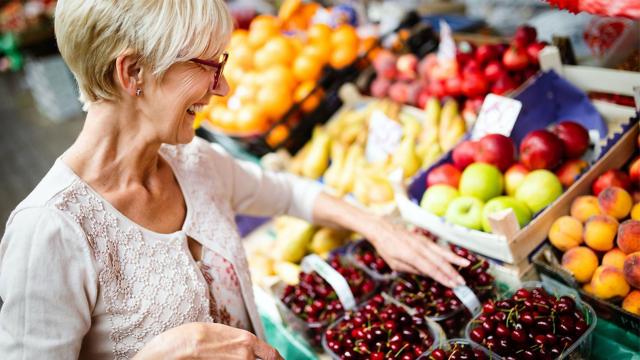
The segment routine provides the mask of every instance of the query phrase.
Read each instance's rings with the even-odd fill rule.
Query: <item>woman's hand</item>
[[[468,266],[469,261],[456,255],[447,248],[443,248],[424,236],[412,233],[407,230],[402,226],[395,224],[384,218],[369,213],[332,196],[325,193],[321,193],[315,203],[313,211],[314,222],[328,226],[346,228],[361,234],[367,238],[393,270],[430,276],[447,287],[453,287],[464,284],[464,280],[451,265]]]
[[[395,224],[384,218],[380,218],[370,223],[371,228],[364,234],[380,255],[389,265],[393,270],[410,273],[428,275],[447,287],[454,287],[464,284],[464,280],[457,272],[451,264],[462,266],[469,266],[469,261],[456,255],[449,249],[438,245],[428,238],[420,234],[410,232],[402,226]]]
[[[153,338],[133,359],[138,360],[166,358],[179,359],[231,359],[254,360],[258,358],[264,360],[278,360],[283,359],[277,351],[251,333],[247,331],[216,323],[189,323],[168,330]]]

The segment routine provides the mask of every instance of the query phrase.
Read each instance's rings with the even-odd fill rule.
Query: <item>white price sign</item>
[[[493,94],[488,94],[483,103],[472,133],[472,139],[477,139],[487,134],[496,133],[509,136],[522,108],[522,103],[517,100]]]
[[[369,129],[365,153],[367,161],[372,163],[380,161],[385,161],[389,155],[393,153],[399,144],[402,138],[402,126],[397,122],[390,119],[381,111],[374,111],[371,115],[369,125]]]

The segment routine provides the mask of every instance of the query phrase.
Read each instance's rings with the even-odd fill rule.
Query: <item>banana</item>
[[[276,240],[274,252],[274,259],[282,261],[298,262],[304,257],[308,246],[314,233],[314,226],[311,224],[303,220],[291,217],[285,217],[282,221],[286,222],[285,223],[280,230],[276,232]]]
[[[339,196],[349,193],[351,191],[356,174],[356,169],[359,165],[364,159],[364,151],[362,147],[357,145],[351,145],[347,151],[344,168],[338,181],[336,188]]]
[[[452,99],[446,101],[442,109],[441,114],[439,130],[439,139],[440,145],[443,151],[446,152],[450,150],[455,146],[457,142],[466,131],[466,126],[462,118],[459,113],[457,102]]]
[[[339,142],[333,142],[331,146],[331,163],[328,169],[324,174],[323,179],[324,183],[333,188],[336,188],[341,172],[343,171],[346,158],[347,149],[345,145]]]
[[[432,165],[442,154],[442,150],[437,142],[430,144],[420,144],[417,150],[418,154],[421,159],[421,169],[426,169]]]
[[[422,131],[419,137],[420,143],[432,143],[437,142],[440,122],[441,112],[441,105],[439,100],[435,97],[431,97],[427,102],[425,109],[425,115],[424,120],[422,126]]]
[[[417,138],[421,132],[422,125],[420,123],[416,118],[410,115],[402,112],[399,116],[400,122],[402,123],[405,136],[410,136],[414,138]]]
[[[328,133],[321,127],[316,127],[314,130],[311,141],[311,147],[302,165],[302,175],[312,179],[318,179],[326,170],[329,165],[329,155],[331,139]]]
[[[312,252],[320,255],[321,254],[327,253],[343,245],[350,234],[348,231],[328,228],[321,228],[314,234],[312,238],[308,249]]]
[[[394,152],[392,159],[394,165],[403,169],[403,177],[408,178],[414,175],[420,167],[421,163],[421,160],[416,153],[416,149],[415,138],[409,136],[405,136]]]

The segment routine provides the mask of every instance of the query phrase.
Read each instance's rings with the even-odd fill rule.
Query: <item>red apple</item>
[[[587,168],[588,164],[586,161],[579,159],[572,159],[562,164],[560,168],[556,172],[556,174],[563,186],[566,188],[570,187],[575,181],[580,174]]]
[[[504,172],[512,165],[515,159],[515,146],[510,138],[500,134],[489,134],[482,137],[478,142],[478,151],[476,152],[475,161],[491,164],[499,168],[500,171]]]
[[[503,72],[493,85],[491,90],[493,94],[502,95],[517,88],[518,84],[512,79],[508,73]]]
[[[396,63],[396,67],[398,74],[398,78],[405,80],[412,80],[417,78],[417,69],[419,60],[416,55],[409,53],[400,56]]]
[[[520,145],[521,162],[531,170],[540,169],[545,169],[552,170],[560,164],[563,156],[563,145],[556,135],[546,130],[536,130],[529,133],[523,140]]]
[[[484,75],[487,80],[491,82],[494,82],[498,80],[502,75],[506,73],[505,69],[504,68],[500,62],[496,60],[492,60],[494,61],[489,62],[484,69]]]
[[[637,156],[632,162],[629,168],[629,173],[630,179],[633,185],[634,186],[638,189],[640,189],[640,156]]]
[[[522,48],[516,47],[510,47],[504,54],[502,59],[505,66],[508,70],[517,71],[526,68],[529,62],[527,57],[527,53]]]
[[[588,131],[581,124],[571,121],[563,121],[551,127],[551,131],[560,139],[563,144],[564,153],[566,157],[572,159],[581,157],[587,150],[589,146],[590,140]]]
[[[430,171],[426,179],[426,183],[427,187],[437,184],[442,184],[449,185],[457,189],[458,187],[461,175],[461,171],[453,165],[446,163],[435,168]]]
[[[425,109],[428,99],[432,97],[432,96],[427,86],[423,86],[420,91],[418,95],[417,102],[417,107],[421,109]]]
[[[537,32],[535,28],[527,25],[524,25],[517,28],[513,38],[512,42],[518,46],[524,47],[532,43],[536,40],[537,36]]]
[[[498,58],[499,54],[498,49],[495,45],[489,44],[483,44],[476,49],[475,56],[476,61],[481,64],[485,64],[490,61]]]
[[[597,178],[592,185],[592,191],[595,196],[599,195],[601,191],[608,187],[615,186],[622,188],[628,191],[631,191],[631,181],[628,175],[624,172],[616,169],[612,169],[604,173]]]
[[[428,80],[433,69],[438,66],[438,59],[436,55],[432,53],[426,56],[421,60],[418,65],[418,73],[423,80]]]
[[[459,96],[462,92],[462,79],[460,76],[456,75],[445,80],[445,88],[447,93],[451,96]]]
[[[445,96],[446,94],[446,90],[445,86],[444,81],[440,81],[434,79],[429,82],[428,89],[428,91],[434,96],[440,98]]]
[[[509,168],[505,173],[504,177],[505,183],[505,189],[508,196],[514,196],[518,187],[522,182],[526,176],[529,172],[526,166],[520,163],[516,163]]]
[[[409,87],[407,83],[401,81],[397,81],[390,86],[388,92],[389,97],[394,101],[401,103],[406,103],[409,98]]]
[[[389,79],[379,76],[372,81],[370,88],[371,96],[379,98],[383,98],[387,96],[391,83]]]
[[[486,94],[488,90],[488,85],[486,80],[482,74],[480,72],[476,73],[469,73],[465,74],[462,84],[462,92],[467,96],[472,98],[474,97],[481,96]]]
[[[396,56],[391,52],[386,50],[382,50],[375,58],[373,61],[373,65],[375,69],[378,76],[383,77],[387,79],[393,80],[397,74],[396,63]]]
[[[526,47],[526,51],[528,58],[529,62],[534,64],[538,64],[539,60],[538,56],[540,52],[547,44],[544,42],[535,42],[531,44],[530,44]]]
[[[475,141],[468,140],[461,143],[453,149],[452,155],[453,163],[458,169],[463,170],[469,165],[475,161],[475,156],[478,149],[478,143]]]

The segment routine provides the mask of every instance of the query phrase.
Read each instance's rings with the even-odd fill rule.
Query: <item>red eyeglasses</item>
[[[215,69],[214,79],[210,86],[210,91],[214,91],[218,87],[219,81],[222,75],[224,68],[229,56],[227,52],[224,52],[217,61],[206,60],[195,58],[191,59],[192,62],[204,65],[211,67]]]

